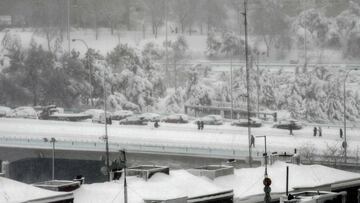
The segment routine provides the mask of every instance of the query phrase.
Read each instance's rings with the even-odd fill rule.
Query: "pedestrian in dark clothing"
[[[200,120],[199,120],[195,123],[197,123],[198,130],[202,129],[201,128]]]
[[[340,138],[343,138],[343,131],[341,127],[340,129],[340,133],[339,131],[340,135]]]
[[[160,126],[158,122],[159,121],[155,121],[154,126],[156,128],[158,128]]]
[[[313,136],[316,137],[317,133],[317,128],[315,126],[313,129]]]
[[[255,138],[252,134],[251,136],[250,143],[250,147],[254,147],[255,149]]]
[[[320,125],[318,129],[319,133],[319,137],[322,137],[322,129]]]
[[[200,129],[203,130],[204,128],[204,121],[201,121],[200,124]]]

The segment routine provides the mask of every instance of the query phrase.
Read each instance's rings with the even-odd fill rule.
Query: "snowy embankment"
[[[220,126],[205,126],[204,131],[198,131],[195,123],[181,124],[174,124],[160,123],[160,128],[154,128],[152,122],[145,126],[123,126],[114,121],[113,125],[108,125],[109,142],[114,143],[130,143],[146,145],[158,145],[208,148],[245,149],[248,145],[247,128],[231,126],[228,122]],[[99,138],[104,135],[104,125],[87,122],[44,121],[40,120],[22,119],[0,118],[0,137],[12,137],[33,138],[54,137],[58,140],[75,141],[82,141],[101,142]],[[284,130],[273,128],[271,124],[266,124],[262,127],[258,128],[252,128],[252,133],[254,136],[267,135],[267,147],[270,152],[292,152],[294,148],[300,148],[306,145],[311,145],[316,149],[318,154],[320,154],[329,147],[338,147],[340,150],[342,141],[338,134],[339,128],[322,128],[323,137],[313,137],[313,127],[305,127],[300,130],[294,131],[294,136],[290,136],[288,130]],[[347,129],[347,139],[349,144],[348,153],[350,155],[360,147],[359,129],[355,128]],[[256,139],[256,145],[254,152],[262,153],[264,148],[264,143],[263,139]]]
[[[128,187],[129,201],[135,203],[142,202],[147,199],[154,199],[163,200],[186,196],[192,197],[230,190],[234,190],[234,197],[241,199],[249,199],[253,196],[259,195],[263,195],[263,189],[264,167],[252,168],[236,169],[234,174],[216,178],[213,180],[203,177],[194,176],[185,170],[176,170],[170,171],[170,175],[160,174],[156,174],[147,181],[136,177],[128,177]],[[286,189],[286,166],[289,166],[289,190],[291,191],[297,188],[309,188],[322,186],[328,184],[333,184],[338,182],[354,180],[360,178],[360,174],[343,171],[319,165],[295,165],[278,162],[268,167],[268,172],[269,176],[272,180],[272,194],[277,193],[285,193]],[[123,202],[123,179],[112,182],[89,184],[82,185],[80,189],[75,192],[75,203],[96,202],[100,201],[104,203],[113,202]]]

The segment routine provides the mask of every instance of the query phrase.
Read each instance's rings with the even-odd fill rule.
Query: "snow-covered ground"
[[[160,128],[154,128],[152,122],[145,126],[123,126],[114,121],[113,125],[108,125],[108,129],[109,141],[113,143],[131,143],[155,145],[163,145],[187,147],[215,148],[236,149],[247,149],[248,143],[247,128],[231,126],[228,122],[220,126],[205,126],[204,131],[199,131],[194,123],[182,124],[176,124],[160,123]],[[104,135],[104,125],[88,122],[43,121],[43,120],[22,119],[0,118],[0,136],[14,137],[33,138],[54,137],[59,140],[76,141],[89,141],[98,142],[100,137]],[[252,134],[255,136],[267,135],[267,147],[270,152],[292,152],[294,148],[299,148],[306,145],[310,145],[317,149],[317,153],[320,154],[330,146],[334,146],[341,149],[341,144],[343,140],[339,137],[339,128],[335,127],[322,127],[322,137],[313,137],[313,127],[309,126],[302,129],[294,131],[294,136],[290,136],[288,130],[277,129],[272,127],[272,124],[266,124],[262,127],[258,128],[252,128]],[[348,149],[348,153],[352,155],[360,146],[359,129],[350,127],[347,131]],[[262,138],[256,139],[256,145],[254,152],[263,152],[264,146],[264,142]]]

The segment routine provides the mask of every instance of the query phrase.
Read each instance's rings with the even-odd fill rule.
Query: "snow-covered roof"
[[[59,200],[70,199],[73,197],[72,193],[64,192],[59,192],[51,191],[43,189],[30,185],[9,179],[8,178],[0,177],[0,202],[5,203],[34,202],[35,203],[47,202],[55,200]]]
[[[148,181],[134,176],[127,177],[129,202],[136,203],[141,203],[145,200],[167,200],[187,197],[191,198],[206,195],[227,191],[227,189],[223,189],[213,184],[210,179],[195,176],[189,173],[185,170],[176,170],[170,172],[170,175],[159,173],[154,174]],[[97,199],[103,203],[112,202],[123,202],[123,179],[120,180],[115,182],[98,183],[82,185],[78,190],[74,192],[75,198],[75,203],[97,202]]]
[[[192,198],[207,195],[234,190],[234,198],[246,199],[252,196],[263,195],[263,191],[264,167],[259,167],[255,168],[236,169],[234,175],[230,175],[219,177],[213,180],[203,177],[194,176],[185,170],[176,170],[170,171],[170,175],[158,173],[153,176],[148,181],[135,177],[128,177],[128,193],[130,202],[139,203],[149,199],[156,200],[163,200],[184,197]],[[268,167],[268,175],[272,180],[271,188],[273,193],[285,193],[286,189],[286,166],[289,166],[289,190],[291,191],[300,187],[310,188],[333,184],[340,182],[355,180],[360,180],[360,174],[340,170],[318,165],[297,165],[280,162],[276,163]],[[113,202],[123,202],[123,180],[116,182],[99,183],[87,185],[82,185],[80,189],[75,192],[75,203],[82,203],[99,200],[103,200],[102,203]]]
[[[351,172],[344,171],[320,165],[299,165],[289,164],[282,162],[276,162],[275,164],[268,166],[268,176],[272,181],[271,189],[272,193],[284,193],[286,190],[286,166],[289,166],[289,191],[293,190],[296,188],[307,188],[318,187],[324,185],[333,184],[338,182],[349,181],[356,179],[360,179],[360,174]],[[223,188],[234,189],[234,197],[243,198],[255,195],[263,194],[264,167],[259,167],[257,168],[250,168],[236,169],[234,175],[223,176],[215,179],[213,183],[218,186]]]

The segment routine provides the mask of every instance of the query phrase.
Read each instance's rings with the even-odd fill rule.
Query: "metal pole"
[[[288,196],[288,189],[289,175],[289,168],[287,165],[286,170],[286,196]]]
[[[165,49],[166,63],[165,63],[167,82],[169,85],[169,78],[168,61],[168,9],[167,0],[165,2],[165,32],[166,30],[165,35]]]
[[[233,73],[232,60],[232,56],[230,56],[230,86],[231,102],[231,119],[233,119]]]
[[[245,54],[246,68],[246,72],[247,90],[247,110],[248,128],[248,138],[249,162],[249,166],[252,167],[251,147],[251,137],[250,116],[250,84],[249,82],[250,78],[250,74],[248,60],[248,48],[247,23],[247,0],[244,0],[244,16],[245,34]]]
[[[104,106],[105,124],[105,133],[106,151],[106,164],[108,180],[110,181],[110,172],[109,155],[109,148],[108,137],[107,120],[107,95],[106,90],[105,73],[105,68],[104,66],[103,76],[103,80],[104,98]]]
[[[265,177],[269,176],[268,175],[267,170],[267,160],[268,156],[267,151],[267,141],[266,136],[264,136],[265,144]]]
[[[68,53],[70,54],[71,47],[70,46],[70,0],[67,0],[67,30],[68,46]]]
[[[343,89],[344,87],[343,93],[344,93],[343,97],[344,101],[343,102],[344,118],[344,141],[345,143],[344,148],[344,152],[345,158],[344,162],[347,163],[347,145],[346,128],[346,80],[348,76],[348,75],[351,70],[349,71],[348,71],[345,77],[344,82]]]
[[[258,119],[260,116],[259,111],[260,113],[259,106],[260,90],[260,80],[259,65],[259,52],[257,55],[257,115]]]
[[[52,180],[55,180],[55,140],[52,140],[53,147],[52,152]]]
[[[127,187],[126,170],[127,166],[126,165],[127,162],[126,157],[126,152],[124,148],[123,152],[124,156],[124,166],[125,164],[124,169],[124,203],[128,203],[128,200]]]

